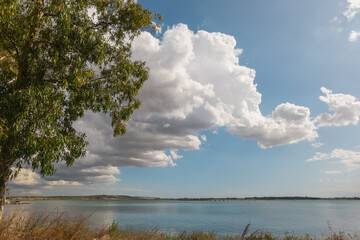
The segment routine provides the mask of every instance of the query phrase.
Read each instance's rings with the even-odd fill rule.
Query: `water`
[[[80,215],[85,216],[92,214],[86,223],[91,227],[99,227],[111,224],[115,220],[123,228],[130,226],[143,229],[151,229],[157,227],[162,231],[171,232],[180,232],[184,230],[190,232],[194,230],[211,231],[216,231],[220,237],[229,234],[240,234],[247,224],[251,223],[250,231],[258,230],[280,234],[287,232],[303,235],[307,233],[313,236],[318,236],[328,232],[329,222],[335,231],[341,230],[353,234],[360,232],[360,201],[352,200],[281,200],[265,201],[261,200],[253,201],[171,201],[147,200],[115,201],[87,200],[34,200],[28,205],[6,205],[4,214],[8,215],[15,212],[45,214],[57,212],[72,216]]]

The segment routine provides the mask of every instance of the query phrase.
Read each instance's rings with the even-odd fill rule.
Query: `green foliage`
[[[152,22],[153,14],[139,4],[132,0],[0,0],[0,168],[1,177],[8,179],[11,171],[10,167],[15,166],[18,171],[13,171],[13,177],[25,165],[30,164],[34,170],[38,168],[43,176],[55,173],[54,162],[64,161],[68,165],[73,164],[74,160],[85,155],[86,142],[84,134],[76,131],[71,125],[87,111],[102,112],[111,115],[114,136],[126,133],[126,122],[141,103],[136,97],[145,80],[148,80],[148,71],[144,62],[131,60],[131,42],[142,30],[155,28],[156,24]]]

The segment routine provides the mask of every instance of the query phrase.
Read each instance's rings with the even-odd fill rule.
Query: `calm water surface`
[[[9,215],[15,212],[32,213],[63,213],[73,216],[79,215],[86,216],[92,214],[86,223],[91,227],[99,227],[111,224],[114,220],[122,227],[132,226],[133,227],[150,229],[156,227],[163,231],[174,232],[199,230],[208,231],[215,231],[221,236],[229,234],[239,234],[250,221],[252,231],[259,230],[282,234],[288,231],[298,234],[304,234],[308,233],[314,236],[318,236],[322,233],[327,233],[329,222],[335,231],[341,230],[354,234],[360,232],[360,201],[352,200],[309,200],[251,201],[163,201],[142,200],[122,201],[74,200],[34,200],[28,205],[7,205],[5,209],[5,215]]]

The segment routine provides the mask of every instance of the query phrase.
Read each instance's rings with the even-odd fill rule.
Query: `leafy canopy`
[[[83,116],[86,111],[103,112],[111,116],[114,136],[125,133],[126,129],[125,123],[140,103],[136,96],[139,90],[148,76],[148,70],[143,62],[131,60],[131,42],[142,30],[157,26],[152,22],[153,14],[139,4],[130,0],[0,0],[0,169],[3,176],[9,177],[13,165],[18,170],[29,163],[33,169],[39,169],[42,175],[49,175],[55,172],[53,163],[63,161],[70,166],[75,159],[84,156],[86,144],[85,134],[76,131],[72,125],[79,118]]]

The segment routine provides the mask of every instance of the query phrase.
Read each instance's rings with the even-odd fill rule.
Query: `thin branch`
[[[1,29],[1,30],[5,36],[9,39],[13,46],[15,50],[18,57],[19,57],[19,52],[17,48],[16,44],[11,37],[11,35],[10,37],[6,31],[3,30],[5,29]]]
[[[16,78],[11,79],[9,82],[8,80],[8,84],[11,84],[15,82],[16,80]]]

